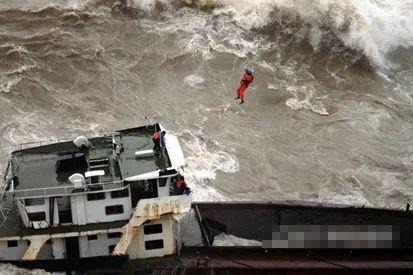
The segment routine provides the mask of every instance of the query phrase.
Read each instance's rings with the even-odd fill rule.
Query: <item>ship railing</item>
[[[10,146],[11,152],[22,150],[26,149],[31,148],[48,145],[61,142],[66,142],[67,140],[52,138],[54,139],[49,139],[37,141],[28,142],[24,143],[15,144]]]
[[[0,187],[0,228],[6,220],[8,215],[10,212],[12,208],[12,196],[11,196],[9,191],[10,181],[7,179],[5,179]]]
[[[54,187],[36,188],[32,189],[16,190],[12,191],[15,198],[24,198],[45,197],[62,196],[69,195],[77,193],[87,194],[92,193],[96,193],[121,190],[125,188],[125,185],[123,181],[113,181],[111,182],[104,182],[100,183],[86,184],[80,187],[76,187],[72,185]]]
[[[0,227],[2,227],[12,209],[12,200],[10,196],[7,196],[2,202],[0,206]]]
[[[8,195],[8,192],[10,188],[12,180],[11,179],[11,162],[9,161],[6,168],[6,172],[4,174],[2,182],[1,180],[0,191],[0,210],[2,210],[4,205],[5,205]],[[4,214],[2,213],[1,213],[2,215]]]

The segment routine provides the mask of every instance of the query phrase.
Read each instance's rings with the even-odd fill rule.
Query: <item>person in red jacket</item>
[[[155,156],[159,157],[161,153],[161,141],[160,134],[157,132],[156,131],[153,135],[152,140],[154,144],[153,150],[155,155]]]
[[[242,79],[240,83],[240,85],[237,89],[237,94],[238,96],[234,99],[241,99],[241,102],[238,104],[242,104],[245,102],[244,99],[244,94],[247,88],[252,81],[253,83],[254,75],[254,71],[251,69],[246,69]]]

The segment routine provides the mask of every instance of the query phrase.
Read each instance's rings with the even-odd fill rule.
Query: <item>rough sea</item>
[[[413,0],[248,0],[128,0],[124,1],[50,0],[0,0],[0,170],[5,170],[9,154],[20,143],[49,140],[72,139],[79,135],[95,136],[116,129],[143,125],[150,121],[158,121],[178,136],[187,160],[185,174],[197,200],[306,200],[383,207],[403,208],[413,199]],[[246,92],[246,103],[241,106],[234,100],[235,92],[245,67],[253,67],[257,76]],[[19,272],[10,266],[3,266],[0,273]]]

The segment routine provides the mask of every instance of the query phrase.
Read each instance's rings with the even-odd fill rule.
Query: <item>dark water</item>
[[[293,199],[392,207],[404,207],[413,193],[413,125],[413,1],[407,1],[307,1],[303,3],[277,0],[245,1],[185,1],[149,0],[120,2],[106,1],[0,1],[0,127],[1,167],[4,171],[10,147],[23,142],[63,138],[70,139],[82,134],[94,135],[111,130],[145,123],[144,116],[154,117],[179,136],[188,162],[186,173],[197,200],[276,200]],[[247,65],[256,69],[256,79],[247,92],[245,106],[239,106],[233,99],[242,71]]]

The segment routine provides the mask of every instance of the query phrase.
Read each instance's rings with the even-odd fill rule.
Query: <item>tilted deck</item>
[[[152,125],[116,131],[112,134],[88,139],[92,146],[87,152],[83,151],[76,147],[73,141],[67,141],[18,150],[13,152],[10,164],[10,168],[13,174],[14,189],[3,190],[1,198],[6,202],[0,206],[2,212],[0,216],[0,238],[16,237],[46,233],[71,230],[78,231],[90,229],[83,226],[63,226],[42,230],[24,228],[15,203],[12,199],[34,197],[53,197],[73,194],[71,193],[76,191],[74,185],[69,182],[68,178],[75,173],[85,174],[86,171],[99,170],[104,170],[105,174],[99,183],[87,182],[96,186],[102,191],[123,189],[125,185],[124,179],[133,176],[164,169],[172,166],[167,150],[160,156],[147,156],[139,158],[135,157],[135,151],[153,149],[152,134],[160,129],[160,124]],[[95,227],[105,227],[119,226],[115,223],[90,224],[91,230]],[[121,145],[121,149],[114,159],[114,140],[116,144]],[[120,221],[117,223],[125,223],[128,221]]]
[[[63,142],[54,144],[20,150],[12,153],[12,162],[15,185],[15,190],[22,190],[61,187],[66,185],[70,185],[68,179],[72,174],[77,173],[83,174],[87,171],[94,170],[104,170],[106,175],[102,177],[102,182],[108,182],[119,181],[128,177],[166,168],[170,166],[169,158],[167,154],[162,155],[162,157],[149,156],[144,158],[135,158],[135,151],[140,150],[152,149],[153,145],[152,140],[152,136],[155,131],[154,127],[139,127],[115,132],[114,135],[92,138],[90,140],[92,147],[85,153],[78,149],[72,141]],[[113,148],[112,137],[118,144],[122,144],[122,149],[116,160],[113,157]],[[103,162],[107,159],[107,164]]]

